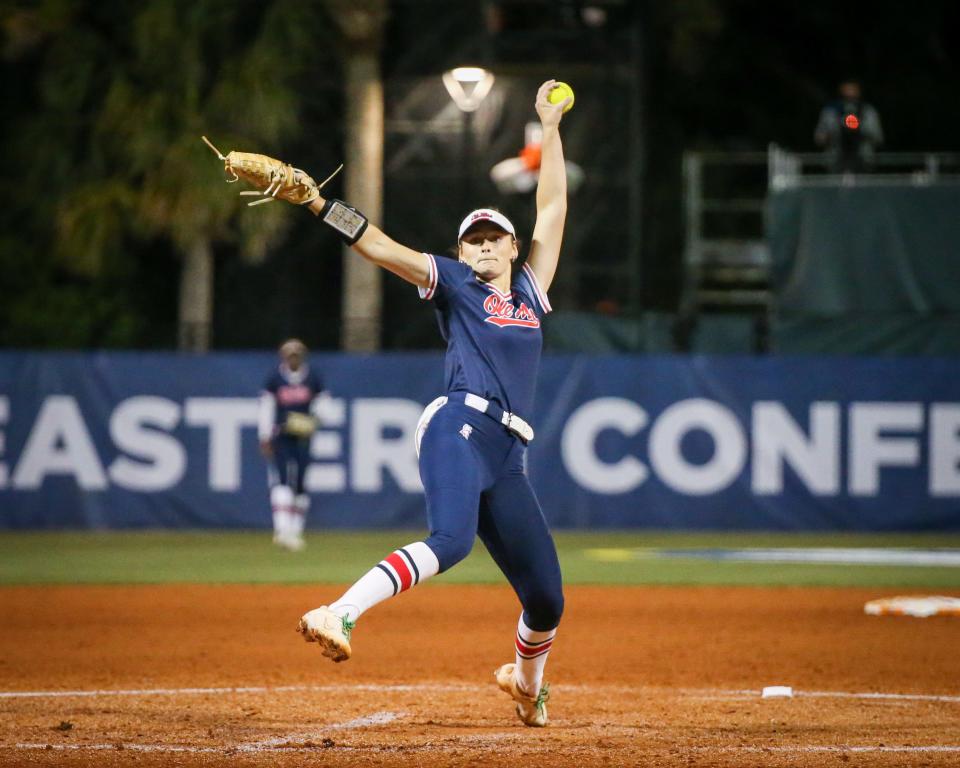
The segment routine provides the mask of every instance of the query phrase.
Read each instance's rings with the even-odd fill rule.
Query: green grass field
[[[273,546],[268,532],[149,532],[0,532],[0,584],[112,584],[184,582],[205,583],[342,583],[352,581],[391,551],[424,535],[419,531],[363,532],[310,532],[306,551],[292,555]],[[865,586],[960,590],[960,567],[928,566],[730,562],[683,556],[664,557],[659,550],[806,547],[959,549],[960,534],[740,534],[635,532],[627,533],[559,533],[555,534],[567,584],[692,584]],[[504,579],[479,543],[469,558],[436,581],[451,583],[501,583]]]

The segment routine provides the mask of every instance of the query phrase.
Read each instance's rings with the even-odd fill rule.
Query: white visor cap
[[[473,211],[464,218],[460,225],[458,235],[458,241],[462,238],[465,233],[470,227],[479,222],[489,222],[498,226],[511,235],[515,237],[515,231],[514,227],[508,218],[498,211],[487,208],[482,208]]]

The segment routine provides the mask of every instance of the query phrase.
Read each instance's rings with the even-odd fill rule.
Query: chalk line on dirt
[[[399,692],[478,692],[492,690],[491,686],[465,683],[425,683],[421,684],[388,684],[310,685],[185,688],[70,690],[66,691],[0,691],[0,699],[57,698],[78,698],[120,696],[178,696],[293,693],[302,692],[380,693]],[[685,696],[704,698],[716,697],[759,698],[761,690],[739,689],[728,690],[720,689],[669,688],[645,686],[557,684],[554,690],[574,693],[595,694],[601,692],[617,691],[638,694],[646,691],[671,692]],[[852,699],[960,703],[960,695],[876,692],[813,691],[795,690],[794,695],[799,698],[848,698]]]

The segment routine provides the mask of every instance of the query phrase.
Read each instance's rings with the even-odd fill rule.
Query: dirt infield
[[[7,588],[0,590],[0,764],[78,766],[469,766],[654,766],[937,766],[960,765],[960,619],[871,618],[861,613],[865,600],[894,593],[889,590],[633,587],[568,587],[567,612],[547,669],[553,688],[549,729],[523,728],[493,681],[493,667],[510,660],[518,605],[506,587],[426,586],[380,606],[362,619],[354,635],[354,659],[334,666],[294,632],[298,615],[338,593],[336,587],[176,586]],[[798,694],[791,700],[761,700],[760,687],[791,684]]]

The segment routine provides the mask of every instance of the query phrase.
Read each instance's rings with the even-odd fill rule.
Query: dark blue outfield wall
[[[563,528],[645,527],[699,529],[960,529],[960,361],[943,359],[628,357],[558,356],[544,359],[534,423],[538,434],[529,451],[529,471],[550,523]],[[203,357],[140,353],[74,354],[0,353],[0,528],[266,527],[269,521],[265,466],[256,448],[256,393],[274,362],[273,354],[216,354]],[[334,399],[324,409],[325,424],[313,439],[307,483],[313,499],[310,527],[422,527],[425,514],[412,437],[421,408],[441,389],[441,357],[427,355],[316,355],[311,362],[324,373]]]

